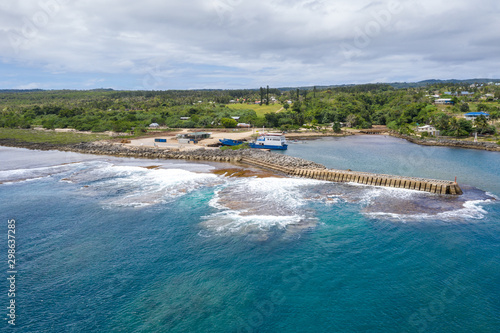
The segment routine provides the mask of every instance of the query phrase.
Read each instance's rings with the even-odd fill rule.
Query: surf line
[[[428,192],[437,194],[462,195],[463,193],[460,187],[456,182],[421,178],[389,175],[331,169],[312,169],[292,168],[283,166],[254,159],[243,157],[240,162],[267,169],[284,173],[288,175],[327,181],[338,182],[351,182],[368,185],[398,188],[405,189]]]

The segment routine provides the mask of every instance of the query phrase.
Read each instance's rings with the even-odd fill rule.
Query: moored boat
[[[251,148],[265,149],[282,150],[286,150],[288,146],[284,135],[280,133],[262,133],[257,139],[254,143],[250,143]]]
[[[261,149],[286,150],[288,146],[284,135],[280,133],[264,133],[259,135],[255,142],[248,143],[250,148]],[[244,141],[223,138],[218,140],[222,145],[229,146],[236,146],[245,143]]]

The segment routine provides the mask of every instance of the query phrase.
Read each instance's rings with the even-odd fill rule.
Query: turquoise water
[[[285,154],[301,157],[318,162],[330,168],[345,169],[378,173],[392,174],[448,180],[454,181],[456,176],[459,184],[467,184],[500,195],[500,153],[479,150],[443,147],[420,146],[395,137],[375,135],[368,135],[364,136],[357,136],[301,141],[297,143],[291,143]]]
[[[3,220],[16,218],[17,265],[16,330],[23,332],[429,332],[497,332],[500,328],[500,206],[495,197],[500,196],[499,153],[415,146],[393,138],[354,137],[334,140],[327,139],[289,145],[288,154],[305,157],[335,168],[413,175],[447,179],[457,176],[466,191],[462,198],[450,198],[412,191],[287,178],[233,178],[211,174],[215,164],[109,158],[69,153],[32,151],[0,147],[0,212]],[[409,150],[424,156],[424,161],[404,162]],[[8,304],[6,282],[0,295],[0,304]],[[142,168],[155,165],[157,169]]]

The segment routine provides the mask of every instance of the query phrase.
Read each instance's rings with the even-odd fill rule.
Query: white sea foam
[[[319,181],[305,179],[287,178],[232,178],[222,187],[214,191],[214,197],[209,201],[210,206],[218,210],[218,212],[203,217],[202,225],[209,230],[218,234],[247,233],[266,233],[273,229],[285,230],[291,226],[295,228],[307,228],[316,224],[316,219],[302,209],[306,202],[314,193],[309,193]]]
[[[490,200],[474,200],[470,201],[466,201],[463,205],[463,208],[457,210],[438,213],[437,216],[440,219],[446,220],[467,219],[483,219],[487,212],[482,205],[488,203],[493,202]]]
[[[218,177],[212,174],[206,173],[199,173],[178,169],[151,169],[135,166],[117,166],[109,163],[105,163],[93,168],[83,169],[69,177],[70,181],[83,185],[86,192],[102,194],[111,197],[102,202],[107,207],[114,207],[118,206],[131,207],[143,207],[168,201],[191,192],[201,186],[214,184],[217,183]]]
[[[220,198],[219,193],[220,193],[222,189],[217,189],[214,191],[214,195],[208,204],[209,206],[220,210],[225,210],[226,208],[222,205],[219,202]]]
[[[84,194],[93,195],[100,195],[108,197],[103,203],[106,207],[121,206],[141,207],[168,201],[191,192],[201,186],[220,183],[220,178],[210,173],[198,173],[174,168],[164,169],[149,169],[138,166],[131,166],[115,165],[109,162],[99,161],[90,161],[46,167],[0,171],[0,182],[5,184],[23,181],[32,181],[56,175],[64,178],[60,181],[81,185]]]
[[[410,200],[412,198],[416,195],[431,195],[430,193],[413,190],[405,189],[394,188],[384,187],[374,187],[371,189],[367,188],[367,190],[364,194],[361,200],[366,203],[370,203],[373,200],[381,196],[388,197],[392,197],[402,199],[406,199]]]
[[[499,197],[492,193],[488,192],[486,192],[486,196],[487,195],[490,197],[494,198],[496,200],[500,200],[500,197]]]
[[[5,183],[10,183],[14,182],[36,180],[44,178],[69,171],[75,168],[79,163],[75,163],[73,164],[69,164],[44,167],[25,169],[19,169],[0,171],[0,182]]]
[[[271,227],[276,227],[283,229],[292,224],[298,224],[303,217],[299,215],[282,216],[270,215],[244,215],[245,212],[230,210],[203,217],[207,220],[203,223],[206,227],[211,228],[218,232],[239,232],[252,229],[259,229],[263,231],[268,231]]]
[[[324,203],[328,205],[331,205],[339,203],[340,199],[340,196],[336,195],[326,195],[328,196],[324,199]]]
[[[408,222],[429,221],[427,220],[451,222],[483,219],[488,212],[482,206],[494,200],[494,196],[472,188],[465,191],[464,196],[445,196],[419,191],[405,189],[378,187],[369,187],[364,185],[357,191],[351,191],[345,194],[346,200],[350,202],[359,202],[363,207],[362,212],[367,216],[379,219],[384,219]]]
[[[493,201],[491,200],[473,200],[464,202],[462,208],[444,211],[434,214],[423,213],[415,214],[402,214],[387,212],[365,212],[365,215],[376,218],[386,217],[393,220],[397,220],[405,222],[413,222],[426,221],[430,220],[435,221],[453,222],[462,221],[479,220],[484,218],[487,212],[482,205],[490,203]]]
[[[38,177],[26,179],[21,179],[10,181],[6,181],[0,183],[3,185],[10,185],[23,182],[30,182],[39,180],[50,177],[51,176],[45,176],[41,177]]]

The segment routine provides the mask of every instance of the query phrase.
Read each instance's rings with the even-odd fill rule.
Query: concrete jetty
[[[379,186],[408,189],[412,190],[428,192],[438,194],[460,195],[464,193],[456,182],[410,177],[360,172],[329,169],[312,169],[292,168],[262,161],[258,159],[243,157],[240,162],[293,176],[336,182],[350,182],[375,186]]]

